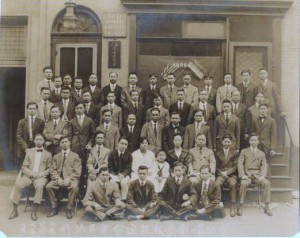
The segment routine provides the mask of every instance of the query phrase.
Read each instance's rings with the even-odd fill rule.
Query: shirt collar
[[[175,177],[175,181],[177,184],[178,179],[179,179],[179,183],[180,185],[183,179],[183,176],[182,176],[178,178],[176,175]]]
[[[67,99],[61,99],[64,101],[69,102],[69,98]]]
[[[172,88],[173,90],[174,86],[175,85],[170,86],[168,83],[168,88]]]
[[[224,113],[224,116],[228,115],[230,117],[232,113],[230,112],[228,113]]]
[[[210,179],[211,178],[207,179],[209,180],[203,181],[202,186],[203,189],[204,185],[205,183],[206,185],[207,190],[209,185]]]
[[[112,122],[106,123],[105,122],[103,123],[105,128],[106,126],[110,127],[111,123]]]
[[[65,152],[67,157],[70,151],[70,149],[66,149],[68,150],[63,150],[61,151],[63,155]]]
[[[251,152],[252,152],[256,153],[257,147],[255,148],[251,146],[250,145]]]
[[[108,103],[108,107],[114,107],[115,105],[115,103]]]
[[[92,89],[95,89],[97,85],[90,85],[91,90]]]
[[[131,127],[133,130],[135,126],[134,125],[132,126],[128,124],[128,128],[130,131]]]
[[[141,181],[139,178],[139,183],[141,187],[143,183],[145,186],[146,182],[146,179],[145,181]]]
[[[85,114],[81,114],[83,115],[77,115],[77,118],[80,119],[82,118],[83,120],[85,118]]]
[[[39,148],[35,147],[35,151],[37,152],[37,150],[43,150],[43,147]]]
[[[38,115],[33,115],[35,116],[28,116],[29,120],[32,118],[35,120],[37,116]]]
[[[125,150],[124,152],[121,152],[118,148],[118,155],[120,156],[121,153],[123,153],[124,156]]]
[[[56,119],[53,119],[53,123],[57,122],[56,123],[58,124],[60,120],[60,118]]]

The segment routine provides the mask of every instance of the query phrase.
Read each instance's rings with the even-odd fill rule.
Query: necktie
[[[203,191],[202,189],[201,198],[202,202],[205,207],[207,206],[209,202],[208,201],[207,190],[207,186],[206,182],[204,182]]]
[[[50,82],[50,80],[48,80],[48,85],[49,89],[51,89]]]
[[[105,128],[106,132],[109,128],[108,124],[106,124]]]
[[[172,93],[173,89],[173,87],[170,87],[170,93]]]
[[[66,152],[64,152],[63,155],[63,159],[61,171],[61,176],[63,179],[63,168],[66,158]]]
[[[80,98],[81,94],[80,96],[80,90],[77,90],[77,93]]]
[[[48,119],[49,114],[48,113],[47,107],[47,103],[45,100],[44,105],[43,112],[44,114],[44,118],[46,122]]]
[[[57,124],[56,120],[54,120],[54,130],[56,130]]]
[[[229,115],[227,113],[225,116],[226,123],[228,124],[229,120]]]
[[[200,147],[200,153],[202,156],[203,148],[203,147]]]
[[[130,132],[129,130],[130,134],[133,134],[133,128],[134,127],[130,126]]]
[[[203,192],[206,192],[207,190],[207,185],[205,181],[203,188]]]
[[[155,122],[154,124],[154,132],[156,138],[157,136],[157,127]]]
[[[176,181],[177,185],[180,185],[180,179],[178,177]]]
[[[35,150],[38,152],[42,152],[44,150],[40,149]]]
[[[123,160],[123,155],[124,155],[122,151],[120,154],[120,159]]]
[[[99,158],[100,155],[100,146],[98,146],[97,154]]]
[[[102,188],[105,194],[106,190],[106,185],[104,184],[102,184]]]
[[[181,111],[183,107],[182,104],[182,102],[180,102],[179,105],[179,110]]]
[[[30,121],[31,124],[31,128],[30,139],[32,142],[33,138],[33,131],[34,119],[35,118],[31,117],[31,123]]]

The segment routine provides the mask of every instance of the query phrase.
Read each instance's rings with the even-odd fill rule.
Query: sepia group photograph
[[[299,235],[300,228],[299,211],[299,105],[300,65],[300,1],[296,0],[0,0],[0,237],[227,237],[293,237]]]

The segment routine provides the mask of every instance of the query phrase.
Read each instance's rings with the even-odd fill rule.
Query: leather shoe
[[[47,215],[47,217],[52,217],[58,214],[58,212],[57,208],[53,208],[55,209],[51,209],[51,210]]]
[[[172,220],[171,219],[173,218],[171,216],[167,216],[163,215],[160,217],[160,221]]]
[[[69,209],[66,210],[66,215],[67,219],[72,219],[73,215],[72,217],[72,211]]]
[[[199,218],[199,216],[197,215],[189,214],[191,215],[186,215],[184,219],[185,221],[194,220],[198,220]]]
[[[15,209],[14,208],[11,214],[10,213],[9,219],[13,219],[17,217],[18,217],[18,211]]]
[[[230,210],[230,215],[231,217],[235,217],[236,215],[236,210],[234,205],[231,205]]]
[[[237,214],[238,216],[242,216],[243,214],[243,207],[241,206],[240,205],[237,209]]]
[[[31,213],[31,217],[32,221],[37,221],[37,216],[35,211],[32,211]]]
[[[264,209],[264,211],[267,215],[272,216],[273,214],[269,207],[270,206],[266,206]]]

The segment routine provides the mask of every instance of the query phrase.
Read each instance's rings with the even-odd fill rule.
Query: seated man
[[[32,184],[35,189],[34,202],[33,209],[31,214],[31,218],[34,222],[38,219],[36,214],[37,208],[41,201],[43,194],[44,188],[47,182],[47,177],[49,173],[51,161],[52,157],[50,153],[43,149],[43,145],[45,141],[43,134],[36,134],[34,140],[35,148],[31,148],[27,153],[25,158],[21,169],[22,175],[19,180],[17,180],[11,196],[12,196],[11,201],[13,205],[13,210],[8,219],[15,219],[18,215],[18,211],[17,209],[21,195],[23,189],[27,187]]]
[[[236,215],[236,208],[237,186],[237,156],[234,149],[230,148],[232,143],[232,137],[229,135],[224,135],[222,141],[223,149],[216,152],[216,182],[222,189],[223,183],[227,183],[230,190],[230,202],[231,200],[230,216],[233,217]]]
[[[126,200],[128,189],[130,182],[130,176],[132,164],[132,157],[131,153],[127,150],[128,144],[128,142],[126,138],[121,137],[119,140],[118,144],[117,149],[112,151],[109,155],[108,160],[108,169],[110,174],[111,180],[111,181],[116,182],[120,184],[122,200]]]
[[[191,214],[186,216],[184,220],[199,220],[197,219],[206,220],[211,220],[214,218],[224,218],[226,215],[223,207],[220,206],[221,198],[221,190],[219,186],[210,178],[211,168],[207,165],[203,165],[200,170],[201,181],[195,185],[195,187],[198,197],[198,201],[196,207],[196,214]]]
[[[154,216],[158,209],[158,206],[156,202],[157,197],[154,189],[154,185],[149,181],[146,180],[148,175],[148,167],[142,165],[138,167],[138,179],[132,181],[130,185],[129,190],[127,197],[127,204],[126,208],[127,208],[129,214],[128,219],[129,221],[134,220],[148,219],[154,217]]]
[[[162,216],[160,218],[161,221],[173,219],[178,219],[178,220],[182,219],[187,215],[193,211],[193,207],[197,201],[197,197],[196,192],[192,184],[189,179],[183,176],[184,174],[185,166],[179,162],[174,165],[174,172],[175,176],[168,178],[165,184],[163,189],[160,194],[157,202],[160,206],[160,211],[162,212]]]
[[[83,200],[83,206],[85,206],[86,212],[93,216],[96,221],[102,221],[107,218],[114,219],[122,219],[124,214],[125,204],[121,200],[121,199],[118,187],[116,183],[109,181],[109,173],[107,167],[101,167],[97,176],[99,179],[91,183]]]
[[[270,182],[266,179],[268,166],[267,165],[265,153],[260,150],[257,147],[259,143],[259,137],[255,134],[251,134],[249,141],[250,147],[242,150],[240,155],[238,159],[238,168],[239,178],[241,179],[241,183],[239,192],[240,202],[239,206],[237,210],[237,214],[242,217],[242,211],[243,205],[247,190],[247,187],[252,183],[258,184],[262,187],[263,193],[263,201],[265,202],[265,206],[264,211],[267,215],[271,216],[273,215],[269,207],[270,198],[271,194],[271,189]]]
[[[56,197],[55,192],[62,189],[67,189],[69,194],[68,195],[68,202],[66,212],[66,216],[68,219],[72,219],[72,210],[75,200],[78,195],[79,189],[79,181],[81,174],[82,167],[81,160],[78,155],[70,150],[70,140],[66,137],[61,137],[60,141],[60,145],[62,149],[60,153],[56,154],[53,158],[51,171],[50,173],[51,177],[51,181],[47,184],[46,188],[51,204],[52,209],[46,217],[51,217],[58,214],[57,201]]]

